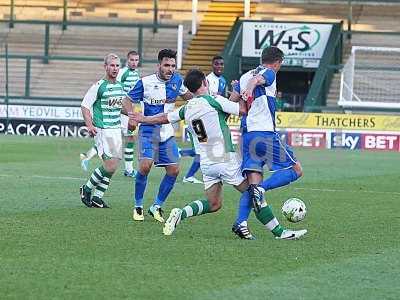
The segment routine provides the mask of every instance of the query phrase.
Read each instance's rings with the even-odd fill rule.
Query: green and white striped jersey
[[[177,109],[172,112],[168,113],[168,119],[170,123],[174,123],[184,119],[187,123],[190,131],[193,135],[194,142],[200,155],[201,164],[210,164],[223,161],[226,157],[226,153],[235,152],[232,142],[231,133],[226,121],[228,114],[239,115],[239,104],[231,101],[221,96],[217,96],[203,95],[189,100],[185,105]]]
[[[125,92],[129,92],[140,78],[140,73],[138,69],[132,70],[127,66],[119,70],[117,78],[118,82],[119,81],[123,84]]]
[[[93,118],[93,124],[95,127],[107,129],[108,128],[121,128],[121,122],[120,117],[122,105],[122,100],[127,96],[123,89],[123,85],[117,81],[114,83],[110,82],[105,79],[101,79],[90,87],[81,104],[84,107],[91,110]]]

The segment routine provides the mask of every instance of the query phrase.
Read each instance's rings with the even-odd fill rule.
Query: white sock
[[[97,156],[97,151],[95,147],[93,147],[89,149],[86,154],[88,160],[89,160],[95,156],[96,154]]]
[[[129,172],[130,174],[133,170],[133,168],[132,161],[125,161],[125,170]]]

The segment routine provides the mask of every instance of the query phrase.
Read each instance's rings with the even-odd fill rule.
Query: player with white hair
[[[105,76],[90,87],[81,104],[82,114],[89,134],[94,137],[95,143],[98,153],[102,160],[102,165],[94,170],[86,184],[80,187],[80,192],[81,200],[87,207],[104,208],[109,207],[103,200],[103,196],[109,185],[112,176],[116,170],[122,158],[121,116],[122,101],[126,96],[123,85],[117,81],[117,77],[120,67],[120,59],[116,54],[110,53],[104,59]]]

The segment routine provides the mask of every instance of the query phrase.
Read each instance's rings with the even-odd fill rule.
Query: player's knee
[[[212,199],[214,200],[209,200],[210,210],[211,212],[215,212],[221,209],[222,205],[222,200],[220,199]]]
[[[139,172],[143,175],[148,175],[151,169],[152,164],[153,163],[145,161],[147,162],[141,162],[139,166]]]
[[[112,159],[105,161],[104,166],[105,170],[109,173],[114,174],[117,169],[119,164],[119,160],[115,159]]]
[[[149,174],[150,170],[150,168],[144,167],[145,168],[140,168],[139,171],[142,175],[147,176]]]
[[[217,196],[217,197],[208,198],[208,203],[210,207],[210,212],[215,212],[221,209],[222,205],[222,198]]]
[[[179,174],[179,166],[170,166],[167,170],[167,174],[170,176],[177,177]]]

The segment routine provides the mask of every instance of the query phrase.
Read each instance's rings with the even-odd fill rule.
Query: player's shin
[[[136,176],[135,185],[135,207],[143,207],[143,196],[146,188],[147,182],[147,175],[140,174],[139,170]]]
[[[87,190],[91,190],[97,186],[102,180],[104,176],[104,175],[102,174],[107,173],[103,166],[96,168],[91,175],[91,176],[87,182],[84,187]]]
[[[278,220],[274,217],[272,210],[271,205],[267,205],[265,201],[258,212],[256,210],[255,214],[258,220],[270,231],[275,235],[273,236],[280,236],[284,230],[284,228],[280,225]]]
[[[161,207],[165,201],[172,189],[176,181],[177,177],[166,174],[160,184],[160,186],[158,194],[153,205]]]
[[[241,196],[239,203],[237,217],[235,223],[238,224],[243,224],[243,222],[247,222],[248,219],[251,211],[252,205],[252,204],[249,193],[248,191],[245,191]]]
[[[203,214],[210,213],[210,206],[208,200],[204,199],[202,200],[198,200],[194,201],[187,205],[182,209],[181,220],[191,217],[196,216],[202,215]]]
[[[128,142],[126,145],[124,152],[125,170],[129,172],[130,174],[133,170],[133,166],[134,152],[134,142]]]
[[[107,172],[102,166],[100,169],[102,176],[102,177],[101,181],[97,184],[96,189],[94,193],[94,197],[97,197],[101,199],[103,198],[104,194],[108,188],[110,181],[111,178],[113,174],[109,172]]]
[[[104,194],[107,190],[110,182],[110,178],[104,177],[100,183],[98,184],[96,188],[93,196],[101,199],[103,198]]]

